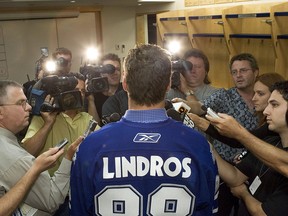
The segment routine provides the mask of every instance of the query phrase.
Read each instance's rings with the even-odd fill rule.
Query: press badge
[[[252,195],[254,195],[254,194],[258,188],[261,184],[262,183],[258,175],[257,175],[250,186],[249,185],[249,190]]]

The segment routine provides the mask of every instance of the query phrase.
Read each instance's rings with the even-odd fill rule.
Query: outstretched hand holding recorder
[[[68,140],[69,139],[65,138],[57,144],[56,147],[60,148],[58,149],[60,150],[66,145],[68,144]]]
[[[214,118],[220,118],[218,114],[209,107],[207,109],[203,104],[201,107],[202,110],[206,111],[206,113],[210,116]]]

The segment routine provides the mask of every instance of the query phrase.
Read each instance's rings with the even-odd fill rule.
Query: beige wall
[[[134,47],[136,40],[136,31],[135,33],[136,25],[136,18],[135,7],[118,8],[120,7],[104,7],[101,13],[102,22],[103,50],[104,53],[109,53],[111,52],[117,54],[122,60],[126,56],[129,49]],[[116,49],[116,45],[120,47]]]
[[[3,39],[7,64],[7,70],[5,62],[0,61],[0,79],[13,79],[22,83],[27,81],[26,74],[30,75],[30,78],[34,78],[34,66],[35,62],[40,56],[40,47],[47,46],[51,52],[58,46],[64,46],[71,49],[73,53],[73,58],[72,71],[78,71],[83,53],[87,46],[92,45],[97,46],[97,35],[95,19],[94,13],[81,13],[78,18],[51,19],[11,21],[0,22],[0,28],[3,32],[3,38],[0,36],[0,60],[3,60],[3,46],[1,46],[1,40]],[[170,10],[188,9],[184,5],[184,0],[177,0],[173,3],[169,3],[159,6],[152,5],[143,7],[143,6],[133,8],[125,7],[103,7],[101,14],[101,22],[103,30],[102,35],[102,45],[104,53],[112,52],[117,54],[123,59],[130,48],[134,46],[136,42],[136,23],[135,18],[137,14],[154,13]],[[251,2],[263,2],[267,2],[267,0],[256,0]],[[119,45],[119,50],[115,50],[115,45]],[[276,0],[279,2],[287,0]],[[124,44],[124,49],[121,48]]]
[[[51,54],[54,51],[56,47],[66,47],[72,50],[73,56],[72,71],[79,71],[80,62],[84,51],[87,46],[96,44],[96,40],[95,17],[94,13],[81,13],[78,18],[51,19],[31,20],[9,21],[0,22],[0,27],[2,30],[3,34],[0,33],[2,37],[1,55],[0,74],[0,79],[11,79],[23,83],[27,81],[27,74],[32,79],[34,78],[35,68],[35,62],[40,56],[40,47],[48,47]]]

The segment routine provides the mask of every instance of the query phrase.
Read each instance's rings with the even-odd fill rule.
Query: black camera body
[[[101,92],[109,90],[109,85],[107,77],[104,77],[100,75],[104,73],[109,74],[111,74],[115,72],[115,68],[113,65],[109,64],[106,65],[94,66],[90,65],[86,65],[80,68],[80,73],[85,76],[85,77],[87,81],[87,87],[86,89],[88,93],[94,93]]]
[[[175,89],[179,89],[179,88],[181,84],[180,78],[180,74],[184,75],[185,72],[192,70],[193,66],[193,65],[190,61],[182,60],[178,60],[176,61],[172,61],[172,69],[171,84],[171,88]]]
[[[41,79],[41,85],[40,89],[32,89],[31,94],[29,101],[32,107],[32,114],[36,115],[40,115],[40,112],[51,112],[55,111],[59,112],[72,109],[77,109],[82,108],[83,104],[82,96],[80,91],[74,89],[78,83],[77,78],[73,76],[69,77],[48,76]],[[45,102],[45,98],[49,93],[54,99],[54,103],[52,104]]]

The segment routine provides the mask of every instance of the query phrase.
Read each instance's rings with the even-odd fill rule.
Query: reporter
[[[268,130],[268,126],[265,120],[265,117],[263,113],[264,110],[268,104],[268,100],[271,94],[271,86],[277,82],[286,80],[282,76],[277,73],[266,73],[257,77],[254,86],[254,95],[252,100],[256,114],[259,120],[258,126],[259,127],[253,130],[249,130],[251,133],[259,138],[264,138],[267,136],[273,136],[276,134],[273,132]],[[234,148],[242,148],[243,146],[238,140],[219,135],[219,133],[210,123],[209,121],[194,114],[189,114],[190,118],[192,119],[197,127],[198,128],[206,133],[212,137]]]
[[[271,167],[283,175],[288,177],[288,156],[287,152],[272,145],[253,135],[241,125],[232,117],[222,113],[218,113],[221,119],[217,119],[207,116],[210,121],[217,129],[222,135],[233,138],[239,141],[244,146],[253,154],[265,164]]]
[[[226,183],[230,185],[232,193],[243,201],[246,207],[246,211],[243,205],[240,205],[240,209],[244,211],[239,211],[239,215],[283,215],[288,209],[286,204],[288,191],[288,187],[287,172],[283,172],[283,167],[287,167],[288,131],[288,118],[287,114],[288,102],[288,81],[283,81],[275,84],[272,89],[272,93],[268,101],[268,105],[263,112],[267,119],[269,130],[276,132],[280,136],[267,137],[262,141],[252,135],[230,116],[219,113],[220,118],[207,117],[215,127],[221,131],[227,131],[222,133],[234,137],[251,147],[252,151],[258,159],[255,158],[253,154],[248,154],[241,162],[234,167],[226,162],[215,152],[217,162],[219,169],[220,176]],[[243,185],[247,179],[249,189]],[[224,122],[229,122],[229,126],[221,124]],[[275,154],[278,148],[279,155]],[[276,169],[279,173],[272,169]],[[263,165],[266,164],[271,167]]]
[[[32,166],[35,158],[20,146],[17,139],[16,134],[23,129],[29,124],[29,113],[31,110],[31,106],[27,103],[27,99],[23,91],[22,85],[14,81],[6,80],[2,80],[0,83],[0,141],[1,145],[0,158],[0,185],[8,192],[27,172]],[[21,207],[31,210],[41,216],[53,214],[63,202],[68,193],[69,187],[70,169],[73,156],[78,146],[82,142],[82,137],[79,137],[76,141],[69,146],[59,168],[51,178],[47,170],[42,172],[31,188],[31,189],[23,201]]]
[[[0,216],[2,216],[11,215],[16,209],[22,201],[29,191],[37,179],[41,172],[42,172],[55,165],[56,160],[64,153],[63,149],[59,150],[59,149],[55,147],[56,148],[52,148],[38,156],[31,167],[27,172],[16,184],[16,185],[11,188],[4,196],[0,198]]]

